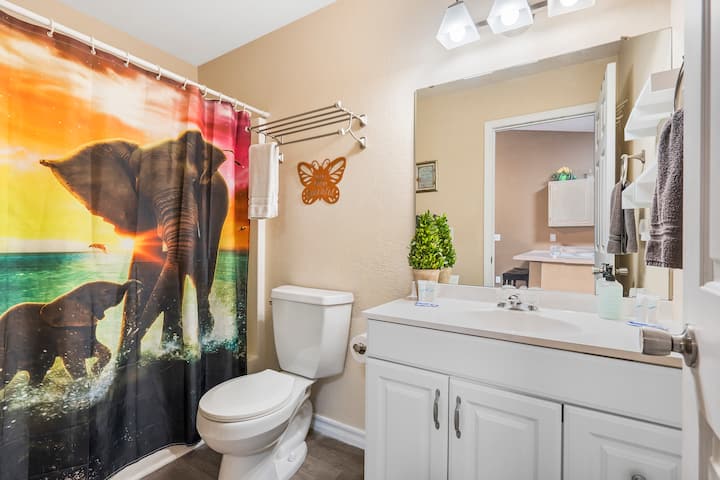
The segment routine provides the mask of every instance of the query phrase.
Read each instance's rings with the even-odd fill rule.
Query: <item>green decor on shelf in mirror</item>
[[[452,234],[446,214],[435,216],[435,218],[438,229],[441,250],[444,258],[444,262],[440,272],[439,279],[439,283],[449,283],[452,270],[456,262],[456,252],[453,243]]]
[[[445,260],[442,249],[440,235],[437,223],[434,215],[429,211],[417,216],[416,217],[416,227],[415,234],[410,244],[410,251],[408,257],[409,266],[414,269],[414,276],[416,280],[438,280],[440,269],[444,266]]]
[[[558,181],[575,180],[576,178],[572,171],[568,166],[562,167],[552,174],[551,181]]]

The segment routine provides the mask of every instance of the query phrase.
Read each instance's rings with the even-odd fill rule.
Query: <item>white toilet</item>
[[[198,432],[209,447],[223,455],[219,476],[219,480],[287,480],[297,471],[305,460],[307,449],[305,441],[312,418],[312,406],[309,398],[311,387],[316,379],[332,376],[342,372],[346,355],[353,298],[352,293],[291,286],[283,286],[271,290],[274,338],[281,371],[268,370],[227,381],[208,391],[200,400],[197,421]]]

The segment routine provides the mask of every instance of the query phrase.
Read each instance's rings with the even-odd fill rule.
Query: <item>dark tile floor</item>
[[[292,480],[363,480],[363,470],[364,454],[362,450],[339,442],[333,439],[311,432],[307,439],[308,447],[308,455],[302,467]],[[218,475],[221,456],[207,447],[203,446],[148,476],[144,480],[216,480]]]

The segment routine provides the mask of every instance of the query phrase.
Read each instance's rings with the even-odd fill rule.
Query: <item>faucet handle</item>
[[[529,311],[538,311],[539,309],[542,289],[536,287],[532,287],[527,289],[524,293],[525,297],[525,302],[527,305]]]
[[[501,287],[496,289],[496,298],[498,307],[503,308],[507,305],[509,296],[516,291],[516,287],[512,285],[504,285]]]

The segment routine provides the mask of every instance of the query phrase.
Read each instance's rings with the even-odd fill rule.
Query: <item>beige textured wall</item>
[[[548,180],[552,172],[563,166],[568,166],[579,178],[593,169],[594,133],[518,131],[507,131],[496,134],[495,231],[502,235],[502,240],[495,243],[495,276],[517,266],[527,266],[527,262],[513,261],[512,256],[531,250],[549,248],[549,233],[556,233],[558,242],[563,245],[594,245],[594,227],[568,227],[554,228],[548,227]]]
[[[96,19],[71,8],[57,0],[12,0],[16,4],[85,34],[93,36],[98,40],[123,50],[129,51],[133,54],[189,79],[196,81],[198,76],[198,68],[159,49],[141,41],[115,28],[101,22]]]
[[[269,111],[277,118],[341,100],[359,112],[368,114],[370,123],[362,132],[369,138],[369,149],[360,152],[349,138],[333,138],[285,147],[286,162],[281,168],[280,217],[268,222],[268,286],[290,283],[348,290],[355,294],[352,334],[366,330],[362,310],[407,294],[412,276],[406,263],[407,247],[414,226],[413,151],[414,91],[419,88],[550,57],[618,40],[623,35],[633,35],[665,27],[670,23],[669,0],[603,0],[591,11],[547,20],[541,13],[533,29],[516,38],[497,37],[483,29],[481,42],[447,52],[434,38],[447,3],[430,0],[339,0],[332,5],[200,67],[200,81]],[[317,413],[362,428],[364,424],[364,368],[348,360],[343,375],[322,381],[313,389]],[[346,155],[349,163],[340,187],[342,196],[336,205],[302,205],[296,169],[297,162],[318,159]],[[267,365],[274,365],[271,330],[267,329],[261,350]],[[491,1],[469,0],[468,6],[479,19],[489,11]]]
[[[463,284],[482,285],[484,274],[483,192],[484,178],[484,124],[489,121],[596,102],[601,87],[606,64],[617,59],[608,58],[566,66],[477,87],[463,88],[439,94],[420,95],[417,101],[415,157],[417,163],[438,159],[438,192],[420,193],[416,195],[416,212],[430,210],[437,213],[446,213],[453,228],[458,260],[454,270]]]

